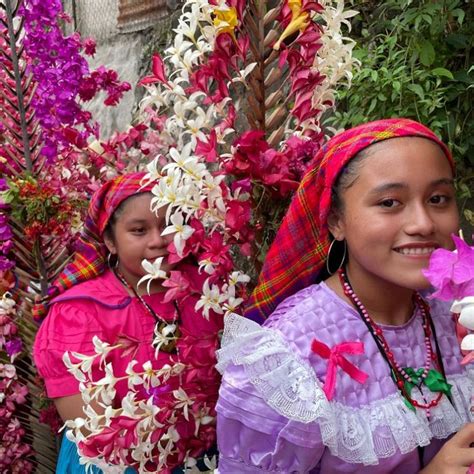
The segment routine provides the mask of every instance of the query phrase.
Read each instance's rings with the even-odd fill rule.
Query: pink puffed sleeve
[[[48,397],[55,398],[79,394],[79,382],[67,370],[63,362],[62,357],[66,351],[72,351],[84,354],[94,354],[92,339],[96,333],[100,338],[102,331],[94,316],[96,311],[92,302],[74,300],[53,304],[47,317],[42,324],[36,336],[34,345],[33,356],[39,373],[44,380]]]

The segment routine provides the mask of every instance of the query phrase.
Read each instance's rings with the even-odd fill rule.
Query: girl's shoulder
[[[51,307],[59,305],[63,306],[72,304],[83,305],[91,307],[97,304],[104,307],[114,309],[119,309],[125,307],[130,303],[131,299],[121,284],[110,270],[106,270],[104,273],[90,280],[80,283],[65,291],[51,301]]]
[[[324,332],[342,324],[343,323],[347,331],[353,324],[359,325],[360,319],[355,310],[349,305],[325,283],[321,283],[311,285],[299,291],[282,302],[270,316],[264,324],[265,327],[275,329],[284,334],[289,334],[295,330],[303,334],[307,334],[317,332]]]

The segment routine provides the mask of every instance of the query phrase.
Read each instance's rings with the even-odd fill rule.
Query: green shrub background
[[[339,91],[336,113],[327,119],[333,126],[348,128],[366,121],[389,117],[402,116],[418,120],[431,128],[448,143],[456,159],[458,168],[457,186],[460,208],[464,219],[463,226],[467,238],[473,233],[474,221],[474,120],[473,106],[474,80],[473,50],[474,38],[474,2],[458,0],[441,1],[425,0],[417,1],[407,0],[371,1],[352,0],[345,5],[360,12],[352,21],[352,30],[348,35],[357,42],[353,54],[360,62],[359,69],[355,70],[351,89]]]

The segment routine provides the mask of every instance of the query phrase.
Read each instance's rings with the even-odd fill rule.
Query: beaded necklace
[[[166,337],[167,342],[160,345],[160,350],[167,353],[174,353],[177,349],[177,342],[181,334],[178,326],[179,318],[179,310],[176,302],[174,302],[175,310],[175,316],[172,322],[170,323],[166,321],[156,313],[153,309],[124,277],[115,267],[114,272],[116,276],[126,288],[130,290],[139,301],[144,309],[154,318],[158,325],[156,330],[163,336]]]
[[[364,323],[365,323],[379,350],[389,366],[392,378],[407,404],[411,409],[420,408],[426,410],[426,416],[430,417],[430,409],[438,405],[444,393],[449,396],[450,387],[447,382],[434,327],[428,306],[418,293],[414,292],[414,303],[419,309],[422,316],[422,323],[426,353],[425,363],[422,369],[416,371],[411,368],[403,368],[396,360],[385,338],[382,328],[371,318],[366,309],[354,291],[344,270],[342,268],[337,271],[345,295],[351,300]],[[419,402],[411,397],[411,387],[416,386],[421,390],[421,385],[425,383],[430,372],[434,375],[439,375],[438,379],[442,388],[435,390],[440,392],[433,400],[425,403]],[[436,346],[436,351],[433,351],[431,340],[432,333]],[[440,369],[441,373],[431,369],[432,362]]]

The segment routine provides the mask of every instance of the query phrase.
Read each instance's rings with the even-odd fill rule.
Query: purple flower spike
[[[456,251],[450,251],[443,249],[436,249],[431,256],[428,269],[422,271],[424,275],[436,290],[431,297],[447,301],[455,299],[461,299],[466,296],[470,296],[474,295],[474,247],[470,246],[459,237],[452,235],[456,247]]]

